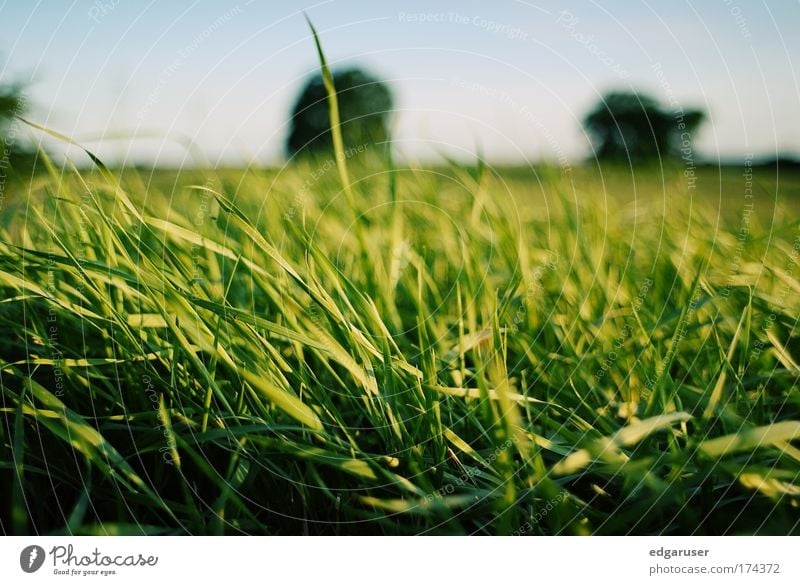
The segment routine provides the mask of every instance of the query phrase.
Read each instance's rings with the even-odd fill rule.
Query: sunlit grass
[[[538,168],[499,171],[488,166],[400,167],[376,153],[350,158],[334,131],[335,154],[277,170],[162,172],[110,171],[94,158],[95,170],[48,167],[11,198],[0,217],[0,347],[2,508],[0,526],[5,533],[157,534],[414,534],[658,534],[797,533],[800,502],[800,410],[797,319],[800,312],[800,227],[772,181],[759,181],[756,198],[744,200],[737,182],[715,182],[725,189],[689,188],[679,167],[636,171]]]
[[[709,198],[677,193],[664,209],[654,184],[631,204],[617,205],[596,180],[581,183],[554,170],[508,181],[488,168],[392,169],[377,164],[354,166],[351,202],[342,193],[335,167],[322,160],[281,171],[197,173],[196,185],[172,193],[138,174],[66,170],[31,184],[24,214],[5,218],[0,247],[3,449],[3,527],[6,532],[153,533],[500,533],[567,534],[796,532],[800,486],[798,367],[798,223],[773,224],[754,213],[742,246],[740,221],[720,219]]]

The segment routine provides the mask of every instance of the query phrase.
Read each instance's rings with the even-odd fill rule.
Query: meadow
[[[761,167],[707,169],[665,163],[644,169],[554,166],[502,169],[484,162],[428,167],[393,161],[389,149],[344,148],[335,92],[320,49],[330,106],[333,152],[283,167],[176,171],[109,168],[88,152],[92,167],[57,166],[42,152],[40,172],[7,188],[0,211],[0,379],[2,509],[0,527],[5,534],[794,534],[800,532],[800,408],[797,322],[800,311],[798,176]]]
[[[800,515],[800,409],[797,318],[800,313],[800,224],[795,218],[798,176],[761,169],[703,169],[691,185],[680,166],[645,169],[578,167],[494,168],[487,164],[423,167],[362,155],[338,158],[348,166],[350,189],[343,189],[335,158],[302,161],[282,169],[164,171],[55,168],[8,189],[0,220],[0,338],[2,531],[22,534],[797,534]]]

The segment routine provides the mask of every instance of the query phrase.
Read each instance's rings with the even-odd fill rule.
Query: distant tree
[[[393,102],[391,91],[386,83],[357,68],[334,71],[333,78],[339,105],[342,132],[345,149],[356,148],[360,150],[369,145],[389,139],[389,117]],[[321,75],[317,74],[309,80],[299,96],[291,113],[291,128],[286,144],[287,154],[328,152],[333,148],[330,128],[328,99]]]
[[[648,96],[631,92],[613,92],[605,95],[595,107],[584,119],[584,125],[592,140],[597,158],[605,160],[629,161],[637,163],[662,157],[670,157],[680,155],[682,149],[691,148],[692,135],[705,118],[704,112],[697,110],[680,110],[670,111],[663,109],[657,101]]]
[[[20,136],[20,124],[16,117],[22,115],[26,109],[27,104],[23,86],[16,84],[5,84],[0,87],[0,177],[6,178],[10,171],[19,173],[30,170],[35,160],[35,151],[25,145]]]

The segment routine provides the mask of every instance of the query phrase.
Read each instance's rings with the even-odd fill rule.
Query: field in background
[[[798,200],[800,176],[766,169],[698,169],[694,183],[680,169],[636,171],[584,169],[397,168],[351,161],[352,191],[343,190],[332,159],[278,170],[59,172],[37,176],[27,188],[8,192],[0,217],[0,373],[2,528],[5,533],[400,534],[661,534],[798,533],[800,514],[800,365],[800,292]]]

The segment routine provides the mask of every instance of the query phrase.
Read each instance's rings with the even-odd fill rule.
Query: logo
[[[20,566],[23,571],[27,573],[33,573],[40,569],[45,560],[45,552],[43,548],[37,545],[30,545],[23,549],[20,555]]]

